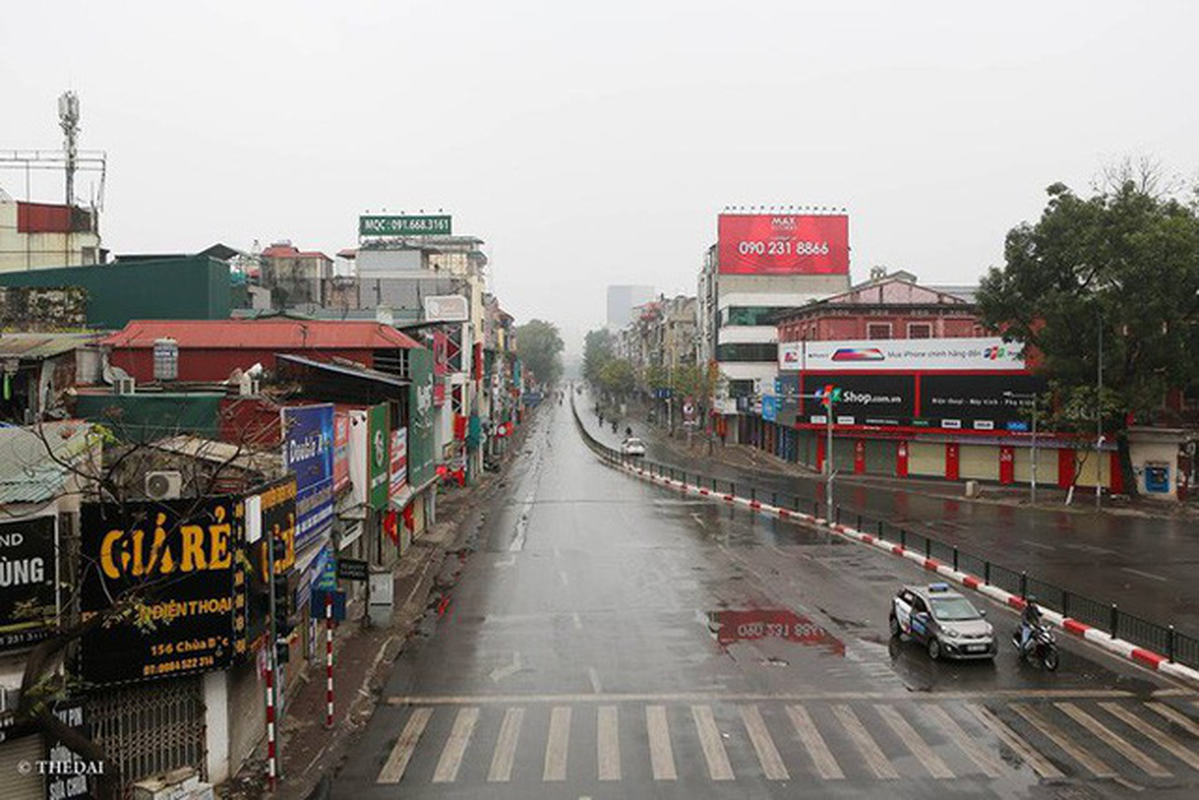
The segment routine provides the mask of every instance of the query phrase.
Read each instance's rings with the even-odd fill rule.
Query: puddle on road
[[[799,645],[819,647],[834,655],[842,657],[846,654],[844,642],[810,619],[785,609],[750,609],[746,610],[727,610],[707,612],[707,624],[710,632],[722,648],[746,641],[769,640],[784,641]]]

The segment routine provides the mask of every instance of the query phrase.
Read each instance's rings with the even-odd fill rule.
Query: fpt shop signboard
[[[308,543],[328,535],[332,525],[333,507],[334,413],[333,404],[282,408],[284,469],[295,474],[297,489],[297,516],[296,545],[300,550]]]
[[[385,403],[369,408],[367,418],[367,455],[368,505],[377,510],[384,510],[388,507],[390,484],[390,430],[388,408]]]
[[[47,637],[55,627],[58,609],[57,576],[57,515],[52,514],[19,519],[6,519],[0,522],[0,650],[28,647]]]
[[[225,496],[200,499],[114,504],[85,503],[81,509],[80,562],[89,566],[82,571],[79,602],[82,619],[109,612],[114,601],[137,593],[142,599],[129,617],[111,621],[84,634],[81,645],[83,679],[101,685],[227,669],[234,659],[239,631],[235,570],[244,541],[243,503],[239,497]]]
[[[825,274],[849,274],[848,219],[847,215],[773,214],[720,214],[718,221],[718,248],[719,270],[722,274],[766,275]]]
[[[855,340],[784,342],[778,345],[779,370],[786,371],[846,372],[878,372],[899,371],[914,372],[937,371],[1024,372],[1026,368],[1021,343],[1008,343],[997,337],[888,340]]]

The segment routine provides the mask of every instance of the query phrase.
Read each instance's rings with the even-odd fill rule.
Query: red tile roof
[[[177,341],[180,348],[209,349],[350,349],[417,348],[422,346],[412,338],[390,326],[371,321],[337,321],[281,319],[203,320],[131,320],[124,329],[100,340],[100,344],[118,348],[152,348],[156,339],[169,337]]]
[[[262,251],[261,256],[268,258],[320,258],[324,260],[331,261],[330,257],[319,251],[300,251],[292,245],[272,245]]]

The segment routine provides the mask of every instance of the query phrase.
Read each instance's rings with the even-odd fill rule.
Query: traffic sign
[[[365,581],[369,579],[368,561],[353,559],[339,558],[337,562],[337,577],[342,580],[353,581]]]

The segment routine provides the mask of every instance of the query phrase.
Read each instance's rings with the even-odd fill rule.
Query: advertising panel
[[[434,416],[435,401],[433,359],[432,353],[426,349],[409,350],[409,375],[411,382],[409,389],[409,404],[410,416],[408,434],[408,482],[415,487],[421,486],[434,476],[436,467],[434,456],[435,445]]]
[[[841,375],[826,373],[805,373],[803,377],[804,394],[816,394],[832,384],[841,389],[841,396],[834,409],[838,424],[882,426],[907,425],[915,413],[915,375]],[[808,417],[804,422],[814,422],[811,416],[820,416],[820,422],[825,422],[824,409],[819,400],[803,400],[803,413]]]
[[[57,515],[52,514],[21,519],[6,519],[0,523],[0,650],[28,647],[47,637],[54,629],[58,613],[57,570]]]
[[[720,214],[718,221],[718,245],[719,273],[726,274],[762,275],[827,274],[845,275],[849,269],[848,217],[843,215],[747,214]]]
[[[111,609],[114,601],[136,594],[143,599],[127,617],[114,618],[84,634],[81,644],[81,663],[85,681],[106,684],[199,673],[227,668],[232,662],[238,637],[237,621],[244,619],[237,602],[240,595],[235,585],[235,563],[244,541],[242,499],[224,496],[160,502],[85,503],[81,510],[80,561],[93,567],[83,570],[80,589],[80,609],[83,620]]]
[[[334,407],[330,404],[282,408],[284,469],[295,474],[297,487],[297,520],[296,547],[302,549],[308,544],[328,535],[332,525],[333,501]]]
[[[462,295],[440,295],[423,297],[424,312],[425,316],[424,321],[428,323],[437,322],[449,323],[454,322],[466,322],[469,318],[469,304],[467,298]]]
[[[773,422],[777,421],[779,406],[779,398],[774,395],[762,395],[762,418],[767,421]]]
[[[920,418],[913,423],[918,426],[988,430],[1027,431],[1028,427],[1026,404],[1022,401],[1005,395],[1008,391],[1016,394],[1043,393],[1048,389],[1046,378],[1034,375],[928,375],[921,378],[921,391]]]
[[[350,433],[350,421],[348,413],[338,412],[334,418],[333,488],[334,494],[338,495],[350,485],[349,447]]]
[[[452,230],[452,219],[450,215],[361,215],[359,226],[359,236],[451,235]]]
[[[930,371],[967,370],[1020,372],[1026,369],[1020,343],[1006,343],[999,337],[912,339],[902,340],[858,340],[783,342],[778,345],[779,370],[791,371],[813,370],[823,372],[846,371]]]
[[[389,497],[394,498],[400,495],[407,484],[407,428],[399,428],[391,434]]]
[[[385,403],[369,408],[367,416],[367,455],[368,505],[377,510],[383,510],[388,506],[390,471],[389,451],[390,447],[390,430],[388,408]]]

